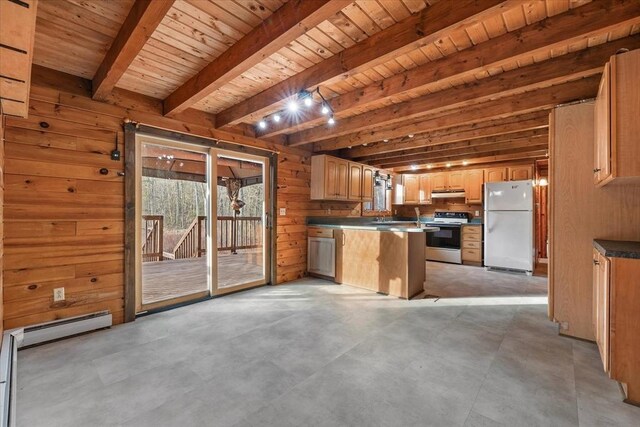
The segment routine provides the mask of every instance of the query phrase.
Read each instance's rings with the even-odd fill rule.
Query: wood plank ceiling
[[[455,161],[491,162],[514,158],[542,157],[546,154],[548,110],[556,104],[594,96],[604,62],[619,49],[640,49],[640,3],[632,0],[482,0],[355,0],[320,0],[312,6],[307,0],[194,0],[167,0],[163,19],[143,27],[150,32],[131,37],[128,22],[154,22],[129,11],[146,10],[145,0],[60,0],[42,3],[38,11],[34,63],[90,79],[104,79],[97,71],[105,67],[105,57],[123,53],[120,46],[129,42],[121,73],[111,77],[117,87],[163,100],[168,115],[190,107],[211,114],[218,128],[244,124],[253,127],[264,117],[268,123],[266,130],[256,130],[257,136],[390,168]],[[326,118],[316,111],[305,111],[276,123],[269,119],[302,89],[317,89],[329,100],[337,124],[327,125]]]

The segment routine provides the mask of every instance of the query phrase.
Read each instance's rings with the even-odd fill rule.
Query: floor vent
[[[112,326],[112,315],[107,310],[90,314],[67,318],[50,322],[30,326],[24,328],[24,337],[21,347],[26,347],[71,336],[80,334],[99,329],[106,328]]]

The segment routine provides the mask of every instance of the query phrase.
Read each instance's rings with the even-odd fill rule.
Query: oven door
[[[426,246],[434,248],[457,249],[458,251],[461,247],[461,229],[460,225],[452,225],[436,224],[441,230],[431,233],[427,233]]]

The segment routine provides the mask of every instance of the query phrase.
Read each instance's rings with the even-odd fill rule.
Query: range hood
[[[458,198],[465,198],[465,192],[463,191],[452,191],[450,192],[432,192],[431,196],[433,200],[434,199]]]

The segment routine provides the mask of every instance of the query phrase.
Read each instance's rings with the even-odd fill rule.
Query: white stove
[[[440,227],[439,231],[427,234],[425,253],[426,260],[462,264],[461,253],[461,225],[469,222],[469,213],[465,212],[456,212],[448,211],[446,212],[436,212],[433,221],[426,224]]]

